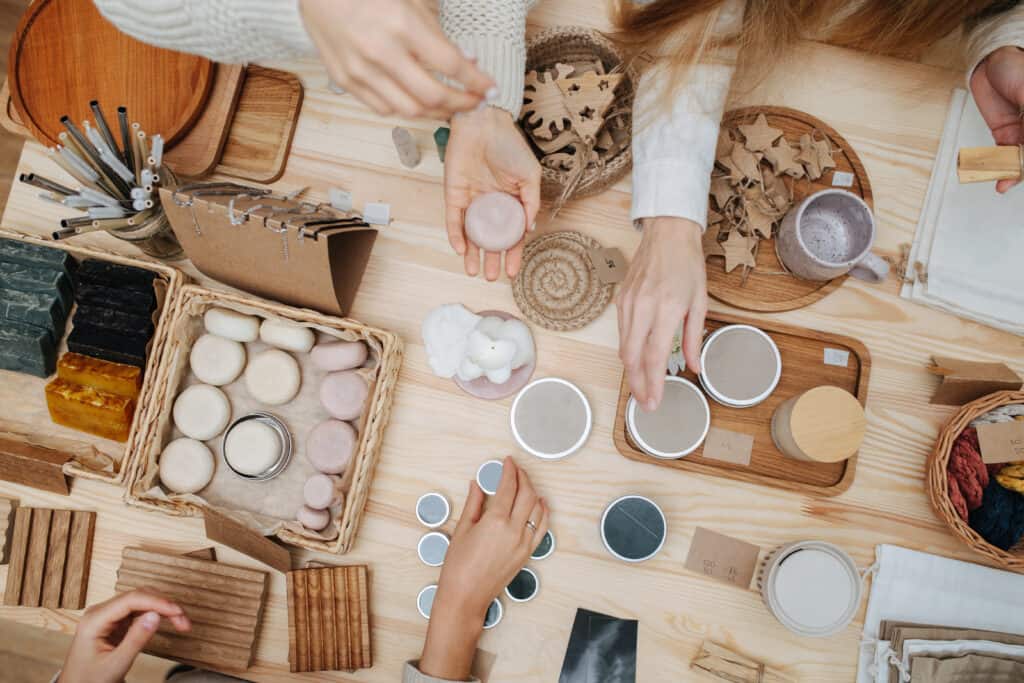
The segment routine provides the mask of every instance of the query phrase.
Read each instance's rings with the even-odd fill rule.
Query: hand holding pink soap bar
[[[465,229],[468,238],[481,249],[487,252],[503,252],[515,246],[522,238],[526,228],[526,216],[524,208],[517,198],[504,192],[491,192],[479,196],[470,204],[465,215]]]
[[[306,457],[317,471],[326,474],[340,474],[345,471],[354,453],[357,440],[357,435],[355,431],[348,423],[335,420],[328,420],[319,424],[311,430],[306,443]]]

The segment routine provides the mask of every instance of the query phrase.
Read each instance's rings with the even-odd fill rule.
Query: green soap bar
[[[96,327],[134,337],[143,337],[147,339],[152,335],[154,328],[151,317],[124,312],[120,310],[87,304],[81,304],[76,311],[72,322],[75,327],[84,326]]]
[[[141,292],[129,289],[121,289],[92,283],[80,282],[76,294],[76,301],[81,305],[87,304],[102,307],[118,309],[132,314],[148,316],[156,307],[155,292],[151,289],[147,292]]]
[[[46,378],[55,371],[56,361],[56,348],[48,330],[11,321],[0,321],[0,369],[30,374]]]
[[[70,280],[61,270],[54,270],[48,267],[0,261],[0,287],[10,289],[27,292],[56,292],[66,316],[70,312],[73,302],[73,294]]]
[[[447,127],[439,127],[434,132],[433,136],[440,160],[444,164],[446,155],[446,150],[450,136],[450,129]]]
[[[77,265],[70,253],[63,250],[10,239],[0,238],[0,260],[33,265],[47,266],[53,269],[63,270],[66,275],[70,277]]]
[[[49,331],[55,341],[60,339],[63,335],[66,322],[66,315],[62,309],[58,295],[54,293],[24,292],[0,287],[0,318],[29,324],[44,328]]]
[[[145,293],[151,293],[153,289],[153,282],[157,274],[149,270],[93,259],[89,259],[80,264],[76,276],[80,283],[96,284],[118,289],[129,289]]]

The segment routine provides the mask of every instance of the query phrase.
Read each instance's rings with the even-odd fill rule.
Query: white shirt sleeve
[[[687,83],[675,93],[670,108],[664,104],[664,90],[670,86],[670,77],[663,68],[652,68],[641,79],[634,107],[633,143],[633,196],[631,217],[638,226],[641,218],[676,217],[688,219],[706,228],[709,189],[719,128],[735,65],[735,55],[724,49],[692,67]],[[726,34],[737,32],[742,22],[744,2],[733,0],[722,9],[714,32]]]
[[[967,73],[968,82],[978,64],[994,51],[1002,47],[1014,46],[1024,48],[1024,4],[1020,4],[1005,12],[998,14],[983,21],[973,28],[968,37],[967,48],[967,62],[969,67]]]

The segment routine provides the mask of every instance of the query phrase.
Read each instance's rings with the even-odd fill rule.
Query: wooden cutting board
[[[216,64],[214,80],[210,96],[200,117],[191,130],[164,155],[164,161],[169,164],[179,179],[201,178],[211,173],[220,161],[242,92],[247,70],[243,65]]]
[[[186,134],[202,113],[214,79],[214,64],[207,59],[146,45],[120,32],[100,14],[91,0],[35,0],[23,15],[13,39],[9,53],[8,79],[11,98],[18,116],[40,143],[54,145],[61,130],[60,118],[68,114],[77,124],[92,116],[89,101],[98,100],[112,125],[118,106],[127,106],[130,119],[139,122],[149,135],[161,134],[169,146]]]

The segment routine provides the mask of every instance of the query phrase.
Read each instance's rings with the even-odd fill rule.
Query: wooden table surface
[[[840,497],[824,499],[636,463],[619,456],[611,440],[620,375],[614,307],[581,331],[558,334],[534,328],[539,352],[537,376],[561,375],[581,386],[595,409],[595,428],[584,450],[561,462],[546,462],[517,454],[552,507],[557,552],[534,565],[543,583],[538,600],[507,606],[503,624],[484,635],[480,648],[497,656],[491,681],[556,680],[577,606],[639,621],[639,682],[692,680],[688,662],[706,637],[731,646],[805,681],[850,681],[854,676],[863,615],[840,635],[827,639],[799,639],[770,617],[757,591],[736,589],[683,569],[694,527],[703,526],[771,549],[786,542],[813,538],[838,543],[863,566],[871,564],[876,544],[895,544],[974,561],[929,507],[923,477],[926,456],[951,409],[927,405],[937,381],[923,370],[931,353],[1009,363],[1020,371],[1024,339],[900,300],[895,278],[878,287],[850,280],[831,296],[809,307],[770,318],[853,336],[865,342],[874,358],[867,406],[868,428],[854,485]],[[483,460],[517,452],[507,426],[509,403],[476,401],[430,373],[418,332],[423,315],[436,305],[459,301],[474,309],[516,310],[508,283],[468,279],[443,230],[442,167],[433,151],[431,123],[408,123],[423,151],[424,162],[413,171],[401,167],[390,138],[395,121],[378,118],[350,97],[329,93],[322,69],[312,60],[275,65],[297,70],[306,84],[306,98],[287,172],[278,188],[310,187],[311,197],[324,198],[332,185],[353,191],[358,207],[369,200],[390,202],[394,221],[379,238],[352,316],[401,334],[408,348],[393,415],[356,546],[342,561],[370,564],[375,668],[358,673],[288,676],[285,577],[274,573],[254,666],[246,676],[257,681],[312,680],[398,681],[403,661],[418,656],[427,625],[416,612],[415,595],[439,574],[417,561],[415,545],[423,531],[412,512],[418,495],[434,489],[447,495],[460,515],[468,481]],[[880,227],[878,247],[890,256],[913,237],[943,125],[951,88],[963,84],[960,73],[914,63],[872,57],[809,42],[755,88],[738,88],[733,104],[772,104],[802,109],[832,124],[857,150],[870,173]],[[118,488],[77,480],[70,500],[0,482],[0,494],[17,496],[26,504],[87,508],[99,511],[88,597],[89,604],[111,597],[123,546],[148,542],[185,552],[206,545],[200,520],[175,518],[124,506]],[[635,567],[613,559],[603,548],[597,526],[605,504],[627,492],[656,499],[668,517],[668,541],[656,559]],[[581,230],[631,255],[640,239],[629,224],[629,179],[598,197],[569,204],[554,221],[542,213],[539,231]],[[49,233],[60,213],[17,182],[2,221],[9,228],[41,234]],[[548,0],[531,15],[531,28],[575,23],[594,11],[588,0]],[[74,631],[78,612],[4,607],[0,617],[67,632]],[[26,144],[18,172],[56,173],[36,143]],[[103,234],[80,241],[131,252],[131,248]],[[220,560],[256,564],[222,547]],[[296,567],[313,556],[295,552]]]

